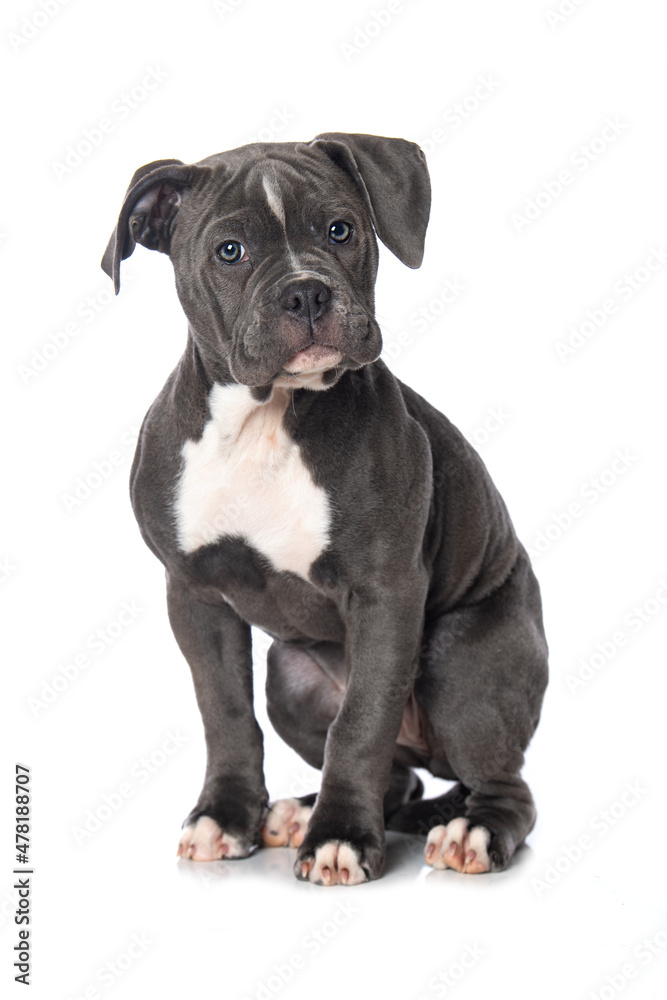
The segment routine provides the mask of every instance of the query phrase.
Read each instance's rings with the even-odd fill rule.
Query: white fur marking
[[[487,870],[490,868],[490,861],[488,853],[488,848],[490,841],[490,834],[486,828],[479,826],[475,826],[469,832],[467,845],[467,850],[471,850],[475,851],[477,861],[485,866]]]
[[[295,374],[280,376],[274,379],[274,385],[278,387],[288,388],[292,389],[307,388],[312,391],[323,391],[328,389],[329,385],[324,384],[323,377],[324,372],[315,372],[317,373]]]
[[[460,872],[473,874],[491,870],[488,852],[488,846],[490,842],[489,830],[481,826],[470,827],[467,818],[459,817],[452,820],[446,825],[439,825],[430,829],[425,848],[425,860],[435,869],[453,868]],[[468,853],[473,851],[474,857],[468,861]],[[454,846],[456,846],[456,854],[451,853]]]
[[[267,199],[269,207],[280,223],[285,227],[285,211],[281,196],[277,187],[274,183],[273,176],[264,175],[262,178],[262,183]]]
[[[265,846],[274,847],[280,846],[297,847],[302,843],[312,811],[314,807],[302,805],[296,798],[278,800],[271,805],[263,823],[262,832],[262,841]]]
[[[271,561],[277,570],[293,572],[307,579],[310,567],[328,543],[330,518],[328,498],[323,489],[314,483],[297,447],[281,424],[292,394],[275,388],[269,401],[263,404],[255,402],[247,386],[214,384],[209,397],[211,416],[199,441],[188,440],[183,447],[184,466],[177,490],[175,508],[180,548],[188,554],[227,535],[240,536]]]
[[[277,181],[275,171],[271,168],[262,178],[262,184],[267,200],[268,206],[285,230],[286,241],[287,241],[285,209]],[[290,263],[293,269],[298,270],[300,266],[298,258],[287,242],[288,255]]]
[[[308,875],[309,881],[327,886],[336,884],[355,885],[368,881],[367,877],[360,864],[360,859],[357,849],[347,842],[329,841],[321,846],[316,850],[314,863]]]
[[[225,858],[231,859],[247,856],[248,850],[238,838],[224,832],[213,819],[207,816],[201,816],[196,823],[184,828],[180,836],[178,855],[187,859],[197,861],[213,861]]]

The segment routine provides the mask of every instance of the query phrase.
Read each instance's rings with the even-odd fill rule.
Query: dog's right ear
[[[165,159],[151,162],[139,168],[133,176],[127,191],[116,227],[110,239],[101,262],[102,269],[113,279],[116,295],[120,287],[120,262],[131,255],[137,243],[160,252],[169,253],[170,231],[182,198],[182,192],[191,187],[196,176],[203,168],[196,165],[187,165],[177,159]]]

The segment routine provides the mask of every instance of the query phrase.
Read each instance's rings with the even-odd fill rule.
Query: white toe
[[[309,881],[327,886],[332,885],[355,885],[368,881],[367,876],[360,864],[360,858],[357,849],[347,842],[332,841],[324,844],[316,850],[315,857],[308,874]]]
[[[248,856],[247,846],[238,838],[222,831],[218,824],[210,817],[202,816],[194,824],[190,824],[182,830],[178,850],[178,855],[187,859],[204,862],[218,860],[224,858],[230,859]]]
[[[477,825],[470,830],[467,818],[460,817],[451,821],[446,825],[440,825],[432,828],[428,835],[424,853],[426,863],[437,869],[451,868],[466,874],[475,874],[490,871],[490,861],[488,853],[490,834],[486,828]]]
[[[262,834],[262,841],[265,846],[274,847],[282,846],[297,847],[302,843],[313,808],[300,803],[298,799],[281,799],[271,805],[263,823]]]

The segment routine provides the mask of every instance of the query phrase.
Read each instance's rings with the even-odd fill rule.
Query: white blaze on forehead
[[[262,184],[267,200],[269,207],[280,223],[285,226],[285,209],[276,179],[275,172],[272,170],[262,177]]]
[[[262,177],[262,186],[266,196],[269,208],[285,230],[285,235],[287,240],[285,208],[280,189],[275,169],[271,166]],[[287,247],[290,263],[293,269],[298,269],[300,265],[298,260],[288,243]]]

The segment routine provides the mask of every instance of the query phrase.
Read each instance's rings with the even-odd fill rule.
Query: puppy
[[[548,673],[538,584],[502,501],[479,457],[445,416],[393,376],[380,358],[381,334],[373,312],[379,238],[407,267],[420,266],[430,206],[429,179],[422,150],[410,141],[357,134],[326,133],[307,143],[254,143],[191,164],[161,159],[140,168],[133,177],[101,265],[119,290],[120,264],[138,244],[170,255],[188,330],[185,353],[145,418],[131,474],[132,504],[145,541],[166,568],[169,617],[175,637],[190,666],[205,730],[207,765],[202,791],[183,828],[178,853],[194,860],[245,858],[257,844],[297,846],[295,875],[319,885],[357,884],[382,875],[386,829],[424,833],[426,863],[471,874],[504,869],[535,823],[534,799],[520,775],[526,748],[538,722]],[[263,738],[253,711],[251,624],[274,637],[268,657],[267,701],[270,720],[281,737],[323,775],[318,796],[269,804],[263,773]],[[444,795],[426,802],[414,766],[456,783]]]

